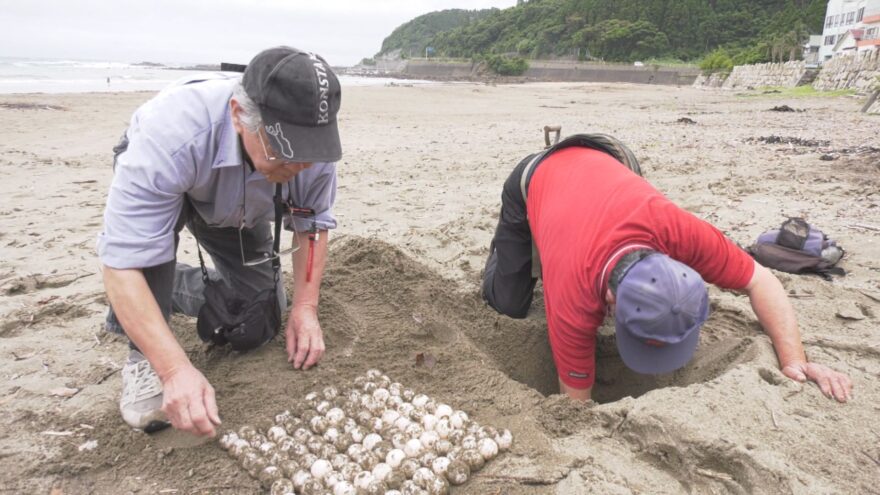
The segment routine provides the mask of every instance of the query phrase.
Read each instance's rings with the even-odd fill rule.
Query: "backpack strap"
[[[538,166],[547,156],[561,149],[578,146],[598,150],[610,155],[619,161],[625,166],[638,175],[642,177],[642,172],[637,159],[630,149],[620,141],[611,136],[603,134],[577,134],[568,137],[543,151],[532,155],[530,161],[523,169],[520,179],[520,188],[524,209],[527,202],[527,191],[531,178]],[[533,278],[542,278],[541,262],[538,250],[532,237],[532,266],[531,270]]]

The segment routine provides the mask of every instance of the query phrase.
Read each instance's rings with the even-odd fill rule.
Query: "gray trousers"
[[[184,226],[197,237],[202,248],[212,259],[216,270],[208,269],[210,280],[222,280],[245,298],[272,286],[274,279],[271,261],[253,266],[243,266],[238,229],[233,227],[221,228],[208,226],[186,200],[175,230],[175,249],[179,243],[179,234]],[[204,284],[200,267],[179,263],[175,259],[163,264],[142,269],[146,281],[162,312],[164,318],[168,321],[172,312],[196,317],[204,302]],[[272,222],[263,222],[250,229],[243,229],[241,233],[245,259],[259,258],[261,253],[271,253],[273,245]],[[126,334],[111,307],[106,317],[105,328],[111,333]],[[282,316],[287,306],[282,276],[279,276],[277,290]],[[129,344],[135,350],[134,343]]]

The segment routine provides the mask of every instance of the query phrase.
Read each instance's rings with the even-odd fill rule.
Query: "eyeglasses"
[[[244,236],[242,232],[245,228],[244,222],[246,217],[243,205],[242,220],[238,232],[240,247],[241,258],[243,266],[254,266],[271,261],[277,258],[291,254],[299,250],[301,246],[298,235],[294,232],[293,239],[293,246],[289,248],[284,249],[279,252],[267,253],[258,253],[259,257],[251,259],[246,259],[245,254],[245,249]],[[312,229],[315,230],[315,211],[310,208],[302,208],[294,206],[291,202],[287,204],[282,204],[282,208],[287,208],[289,215],[293,217],[304,218],[311,218],[312,222]]]
[[[262,136],[263,132],[261,129],[257,131],[258,138],[261,144],[266,160],[270,162],[270,163],[283,165],[291,163],[295,163],[285,160],[283,160],[275,156],[270,156],[266,145]]]
[[[238,233],[240,244],[240,248],[241,258],[243,266],[256,266],[273,260],[282,256],[288,255],[299,250],[300,246],[298,238],[294,233],[293,240],[294,246],[284,249],[279,252],[267,253],[258,253],[259,257],[251,259],[245,259],[245,249],[242,231],[245,228],[243,220],[241,225],[238,229]]]

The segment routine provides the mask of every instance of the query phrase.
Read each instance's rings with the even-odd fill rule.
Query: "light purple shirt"
[[[134,113],[127,131],[129,142],[128,149],[118,156],[104,215],[104,230],[98,235],[97,250],[103,264],[116,269],[145,268],[175,260],[174,231],[186,196],[208,225],[219,227],[252,227],[255,223],[274,220],[273,194],[275,185],[244,163],[238,135],[233,127],[229,102],[233,89],[239,78],[216,73],[196,82],[189,80],[177,81],[144,104]],[[295,205],[315,209],[317,229],[334,229],[337,223],[332,211],[336,193],[336,163],[315,163],[281,188],[285,201],[291,194]],[[311,219],[285,216],[285,228],[303,232],[311,227]]]

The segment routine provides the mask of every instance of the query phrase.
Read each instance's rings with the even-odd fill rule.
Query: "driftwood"
[[[880,89],[874,91],[865,104],[861,109],[861,113],[866,113],[872,106],[880,95]]]

